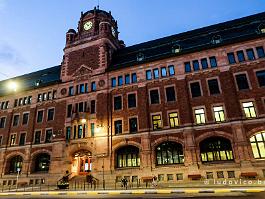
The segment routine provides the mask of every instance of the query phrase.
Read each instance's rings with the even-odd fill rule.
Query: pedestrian
[[[155,176],[153,176],[152,181],[152,186],[155,188],[157,188],[157,177]]]
[[[121,183],[122,181],[122,185],[127,191],[127,186],[128,180],[126,178],[122,178]]]

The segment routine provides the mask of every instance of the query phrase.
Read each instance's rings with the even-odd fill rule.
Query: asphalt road
[[[9,197],[5,196],[4,198],[11,199],[26,198],[37,199],[41,198],[58,199],[63,199],[70,198],[74,199],[83,198],[91,198],[89,199],[97,198],[101,198],[126,199],[130,198],[139,199],[147,199],[151,198],[154,199],[175,198],[179,199],[190,198],[219,199],[265,199],[265,194],[264,192],[262,193],[236,193],[216,194],[147,194],[140,194],[128,195],[124,194],[120,195],[113,195],[101,194],[93,196],[84,195],[83,197],[82,195],[76,196],[64,196],[66,195],[59,196],[53,197],[55,196],[42,196],[38,197],[28,196],[23,196],[17,197],[19,196],[13,197]]]

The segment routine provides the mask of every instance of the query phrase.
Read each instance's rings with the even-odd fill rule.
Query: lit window
[[[196,124],[202,124],[206,123],[205,114],[205,112],[203,108],[199,109],[195,109],[194,111],[195,115]]]
[[[242,104],[243,108],[246,118],[254,118],[256,117],[256,113],[255,108],[253,102],[245,102],[243,103]]]
[[[71,127],[69,126],[70,127],[66,127],[66,141],[69,141],[71,138]]]
[[[225,116],[223,106],[217,106],[213,107],[213,108],[215,120],[217,122],[221,122],[225,121]]]
[[[178,113],[169,113],[169,119],[170,127],[173,128],[177,127],[179,124],[178,117]]]
[[[176,164],[180,164],[184,163],[184,157],[183,148],[181,144],[174,142],[163,142],[163,143],[156,147],[156,164],[159,165],[167,165]]]
[[[138,167],[140,166],[140,162],[139,149],[137,147],[128,145],[117,150],[116,155],[117,158],[116,163],[116,167],[119,168],[134,167]]]
[[[158,130],[162,128],[162,124],[161,115],[153,115],[152,118],[153,130]]]
[[[16,143],[16,134],[12,134],[10,140],[10,146],[14,146]]]
[[[263,131],[255,135],[250,138],[251,145],[255,160],[256,159],[264,159],[265,157],[265,132]]]

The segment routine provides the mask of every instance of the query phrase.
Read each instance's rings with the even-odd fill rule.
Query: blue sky
[[[70,28],[76,28],[80,16],[80,12],[90,10],[97,5],[98,0],[0,0],[0,80],[60,64],[62,59],[65,42],[65,33]],[[261,12],[265,11],[265,0],[171,0],[100,0],[100,8],[108,11],[111,10],[114,18],[118,20],[120,35],[120,39],[124,40],[127,46],[158,38],[205,26]]]

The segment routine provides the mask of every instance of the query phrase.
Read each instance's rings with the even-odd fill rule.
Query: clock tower
[[[119,41],[118,36],[119,32],[118,31],[117,21],[112,17],[111,12],[107,12],[99,9],[95,7],[93,10],[88,11],[84,13],[82,11],[78,26],[77,31],[73,29],[69,29],[66,35],[66,45],[64,51],[64,55],[62,63],[61,78],[63,82],[74,80],[77,75],[81,73],[85,75],[89,72],[89,76],[104,73],[106,69],[110,64],[113,52],[120,48],[124,45],[122,41]]]

